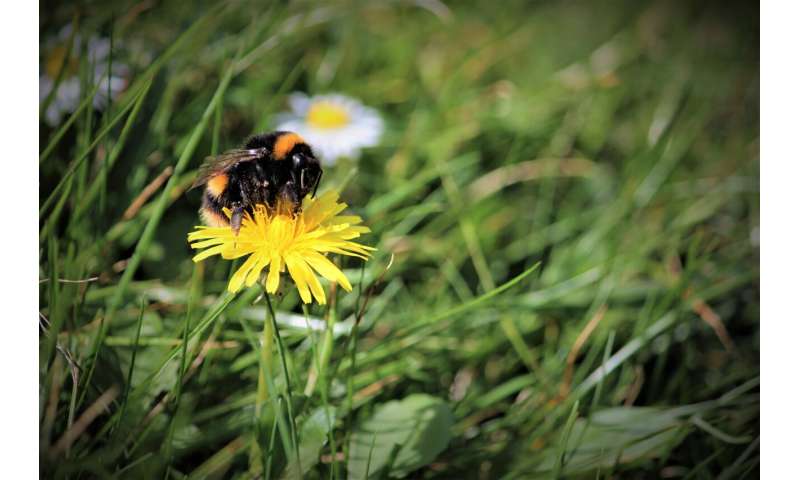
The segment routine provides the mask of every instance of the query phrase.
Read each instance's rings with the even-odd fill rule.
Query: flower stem
[[[271,301],[270,295],[265,289],[265,297],[270,318],[269,321],[265,321],[265,333],[267,329],[266,323],[271,324],[271,330],[277,340],[278,349],[281,361],[281,364],[285,379],[285,397],[287,408],[287,413],[290,420],[289,424],[294,451],[296,458],[298,472],[302,472],[299,453],[299,446],[296,423],[293,411],[291,389],[291,383],[286,360],[284,345],[278,327],[274,310]],[[290,455],[286,451],[287,457]]]
[[[334,340],[334,335],[333,328],[337,320],[336,311],[336,290],[335,287],[331,289],[331,296],[332,300],[326,316],[326,328],[322,342],[322,347],[318,354],[316,361],[313,365],[308,377],[304,392],[305,395],[310,397],[314,391],[318,380],[322,379],[324,392],[322,396],[326,396],[328,387],[326,379],[327,368],[332,352]]]
[[[259,354],[260,358],[259,365],[259,372],[257,386],[257,394],[255,408],[255,419],[256,425],[260,425],[262,417],[262,410],[269,397],[268,378],[271,379],[273,374],[273,361],[274,335],[273,323],[270,321],[268,309],[266,312],[262,334],[262,339]],[[260,471],[264,468],[258,440],[254,444],[250,453],[251,463],[251,472],[256,472]],[[271,468],[272,450],[263,453],[268,456],[267,465]],[[276,410],[275,414],[276,424],[279,413]],[[264,470],[265,475],[269,477],[269,470]]]
[[[268,392],[266,380],[267,375],[272,375],[272,354],[274,346],[274,331],[273,324],[269,317],[269,311],[266,311],[267,315],[265,319],[262,335],[262,343],[260,351],[260,355],[261,359],[257,390],[256,417],[260,419],[261,410],[268,397]]]

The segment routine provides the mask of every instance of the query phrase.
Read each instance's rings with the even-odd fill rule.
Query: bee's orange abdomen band
[[[225,174],[220,174],[213,177],[208,181],[207,186],[208,191],[215,197],[219,197],[225,190],[227,186],[228,182],[228,176]]]

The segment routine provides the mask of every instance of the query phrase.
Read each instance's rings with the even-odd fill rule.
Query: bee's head
[[[299,198],[301,201],[309,192],[315,194],[322,175],[322,171],[320,163],[311,150],[306,144],[300,144],[292,151],[290,159],[292,163],[292,176],[294,181],[298,188]]]

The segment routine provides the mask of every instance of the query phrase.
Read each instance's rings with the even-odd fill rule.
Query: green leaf
[[[648,407],[616,407],[595,412],[590,419],[581,418],[576,421],[569,435],[563,457],[562,473],[569,475],[589,472],[612,467],[617,464],[629,464],[659,457],[668,452],[673,445],[683,439],[688,430],[686,422],[683,417],[687,412],[686,407],[667,409]],[[559,456],[556,448],[549,448],[545,455],[547,460],[538,465],[535,471],[544,472],[555,469]]]
[[[335,409],[329,406],[316,408],[302,425],[300,433],[299,455],[301,472],[298,474],[297,462],[293,460],[293,455],[289,456],[289,463],[281,478],[285,479],[302,478],[312,467],[318,463],[320,450],[326,443],[328,439],[328,434],[335,422]]]
[[[400,477],[433,461],[449,444],[454,418],[449,406],[443,400],[424,394],[413,394],[399,401],[392,401],[378,407],[372,417],[361,423],[351,438],[348,465],[348,478],[353,479],[376,478],[386,468],[391,477]]]

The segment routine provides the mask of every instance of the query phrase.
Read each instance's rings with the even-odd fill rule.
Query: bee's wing
[[[219,174],[224,173],[234,166],[242,162],[253,161],[266,155],[266,148],[257,148],[255,149],[240,149],[230,150],[216,156],[211,156],[207,157],[199,169],[197,177],[190,188],[191,189],[204,185],[209,179]]]

